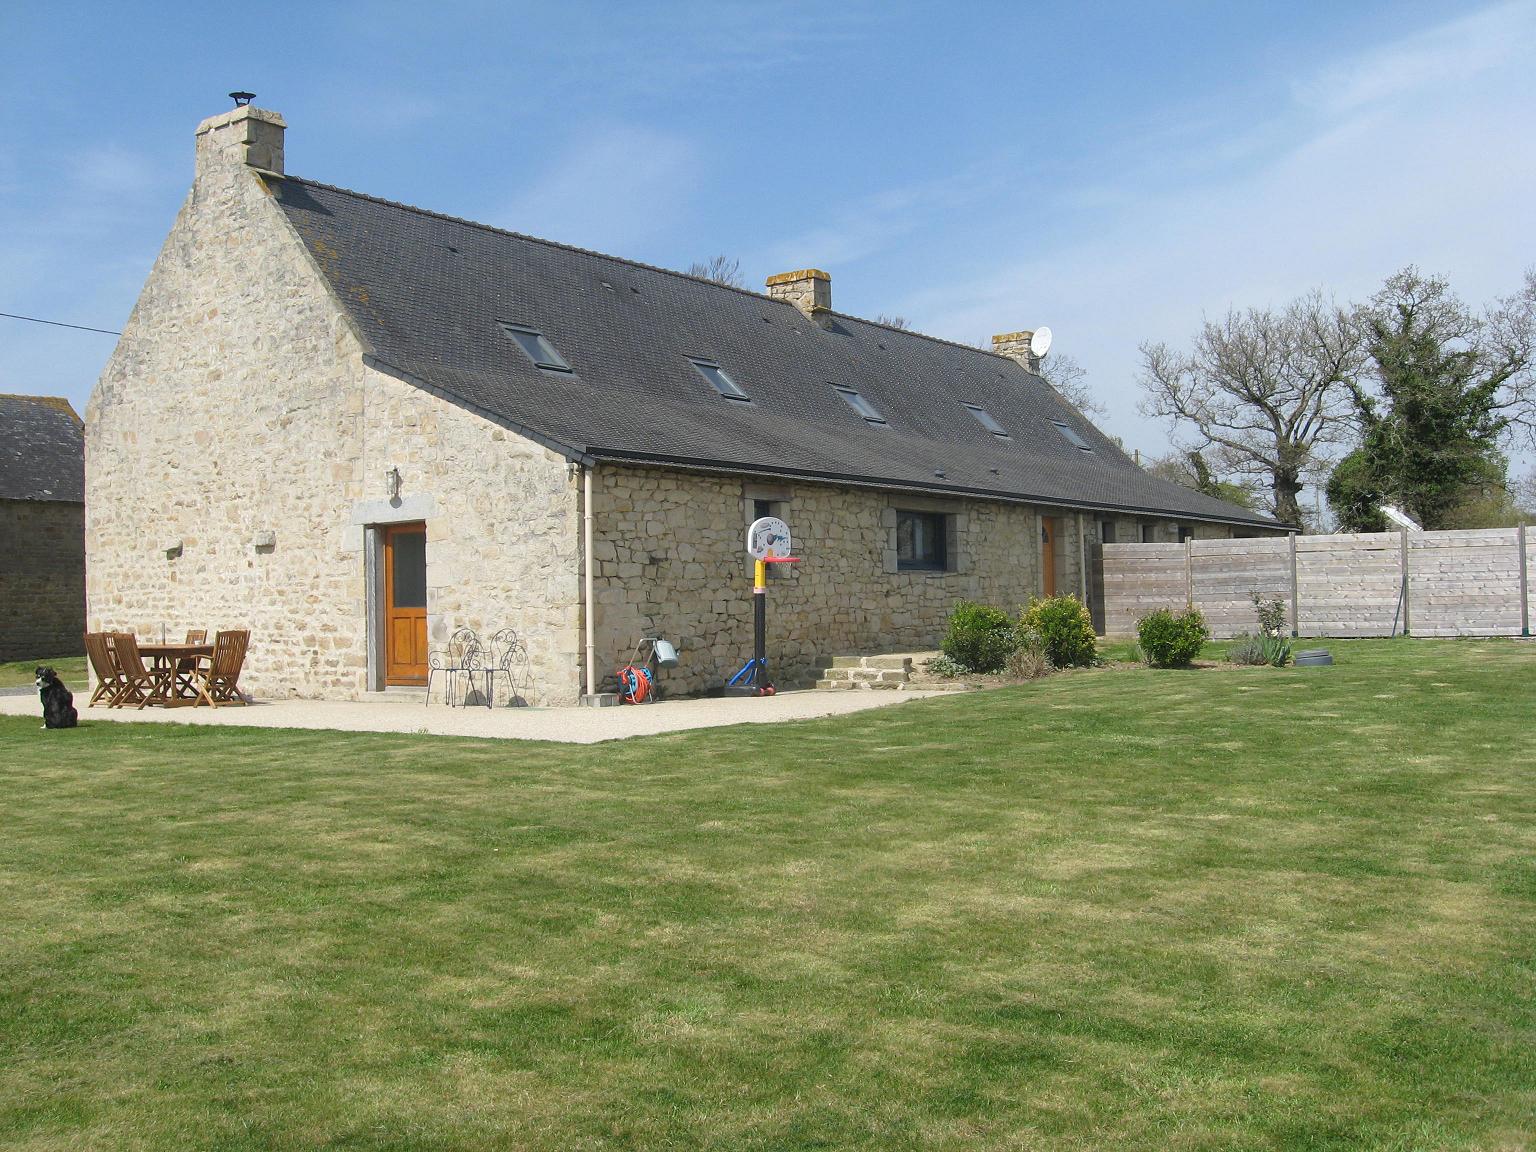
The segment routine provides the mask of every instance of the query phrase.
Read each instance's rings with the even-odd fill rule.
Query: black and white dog
[[[58,678],[54,668],[39,666],[36,670],[36,683],[43,708],[45,729],[76,728],[78,721],[78,711],[73,705],[73,694]]]

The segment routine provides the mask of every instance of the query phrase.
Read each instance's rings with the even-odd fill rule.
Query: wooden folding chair
[[[168,686],[163,686],[160,677],[145,666],[137,645],[136,637],[131,633],[113,633],[113,654],[123,677],[123,686],[112,702],[111,707],[121,707],[134,702],[140,710],[151,703],[164,703]]]
[[[199,697],[214,708],[221,703],[249,703],[239,692],[238,680],[248,646],[250,634],[249,630],[217,631],[212,657],[197,657],[196,685]]]
[[[104,700],[107,706],[112,706],[124,683],[123,674],[115,662],[110,635],[103,632],[85,633],[84,641],[87,655],[97,682],[87,705],[91,707]]]
[[[176,697],[194,697],[198,694],[195,679],[197,667],[196,657],[184,657],[176,662],[173,687]],[[196,644],[200,645],[206,642],[207,630],[202,628],[192,628],[187,630],[184,641],[188,645]]]

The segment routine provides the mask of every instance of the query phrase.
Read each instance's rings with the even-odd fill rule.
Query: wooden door
[[[1053,517],[1041,517],[1042,529],[1041,557],[1042,569],[1042,589],[1044,597],[1056,596],[1056,545],[1058,530],[1058,519]]]
[[[427,593],[425,548],[426,532],[424,523],[389,526],[384,532],[385,684],[413,685],[425,684],[427,677]]]

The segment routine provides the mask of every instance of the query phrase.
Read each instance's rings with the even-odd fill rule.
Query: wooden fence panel
[[[1493,529],[1409,534],[1409,588],[1413,634],[1428,636],[1491,635],[1519,635],[1521,628],[1519,559],[1516,529]]]
[[[1256,592],[1265,599],[1279,599],[1289,605],[1291,594],[1289,541],[1284,537],[1231,540],[1199,540],[1192,542],[1192,601],[1201,610],[1214,636],[1227,637],[1240,633],[1257,631],[1257,619],[1251,595]]]
[[[1183,544],[1110,544],[1104,546],[1105,629],[1108,634],[1133,633],[1141,616],[1158,608],[1184,608],[1187,595],[1186,570],[1186,550]]]
[[[1401,586],[1401,534],[1395,532],[1297,537],[1298,598],[1298,631],[1303,635],[1350,637],[1390,636],[1394,619],[1398,615]]]
[[[1405,629],[1424,636],[1517,635],[1529,626],[1529,580],[1536,571],[1536,532],[1525,533],[1526,574],[1521,573],[1520,534],[1515,528],[1403,534],[1399,532],[1296,537],[1295,546],[1296,622],[1302,636],[1386,636]],[[1284,538],[1197,541],[1188,544],[1111,544],[1104,547],[1103,575],[1106,631],[1117,634],[1134,633],[1137,619],[1156,608],[1180,609],[1189,601],[1202,610],[1218,638],[1256,629],[1250,594],[1291,601],[1291,542]]]

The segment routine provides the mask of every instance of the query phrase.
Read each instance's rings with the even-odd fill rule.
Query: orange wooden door
[[[1058,520],[1053,517],[1042,517],[1042,541],[1041,550],[1043,595],[1049,597],[1056,596],[1056,576],[1055,553],[1058,528]]]
[[[386,659],[385,680],[387,684],[414,685],[427,683],[427,595],[425,546],[426,540],[425,524],[389,526],[384,533],[384,580]]]

